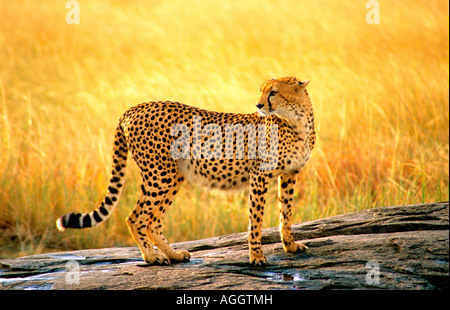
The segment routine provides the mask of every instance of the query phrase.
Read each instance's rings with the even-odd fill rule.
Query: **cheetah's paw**
[[[267,260],[266,256],[261,253],[257,252],[253,253],[250,253],[250,265],[253,266],[258,267],[262,267],[267,266],[268,263]]]
[[[286,253],[301,253],[305,252],[308,248],[307,246],[300,243],[297,243],[293,241],[291,242],[283,242],[283,247]]]
[[[191,255],[188,251],[182,250],[180,251],[174,252],[170,257],[170,259],[179,262],[188,262],[190,259]]]
[[[166,266],[170,265],[170,260],[167,256],[162,253],[158,253],[151,255],[147,255],[144,257],[143,257],[148,266],[153,265],[166,265]]]

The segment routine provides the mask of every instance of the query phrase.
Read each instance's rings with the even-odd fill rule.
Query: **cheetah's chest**
[[[308,132],[302,131],[295,131],[289,128],[283,131],[282,131],[280,135],[279,150],[278,154],[279,158],[278,168],[282,174],[284,172],[300,171],[304,166],[309,159],[311,152],[308,145],[307,140]]]

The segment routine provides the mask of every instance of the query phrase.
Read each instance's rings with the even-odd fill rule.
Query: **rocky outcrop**
[[[141,259],[139,249],[134,247],[94,249],[36,255],[14,259],[5,259],[0,261],[0,289],[124,289],[128,290],[143,289],[241,289],[245,290],[268,289],[449,289],[449,203],[445,202],[428,204],[377,208],[294,225],[293,230],[294,237],[310,248],[303,254],[285,254],[281,246],[277,227],[263,230],[263,246],[269,262],[267,267],[250,267],[248,263],[247,233],[239,233],[195,241],[175,243],[173,248],[189,250],[192,255],[190,262],[164,266],[147,266]]]

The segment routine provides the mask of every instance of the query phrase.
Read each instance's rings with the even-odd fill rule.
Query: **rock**
[[[189,250],[192,254],[191,261],[168,266],[147,266],[142,260],[138,248],[132,247],[83,250],[35,255],[13,259],[0,260],[0,289],[55,289],[59,290],[74,289],[92,290],[113,289],[135,290],[150,289],[238,289],[242,290],[305,289],[449,289],[449,202],[426,204],[377,208],[298,224],[292,227],[294,237],[309,247],[305,254],[286,254],[281,247],[277,228],[264,229],[263,236],[264,249],[270,264],[263,268],[250,267],[248,263],[247,233],[238,233],[201,240],[176,243],[173,248]]]

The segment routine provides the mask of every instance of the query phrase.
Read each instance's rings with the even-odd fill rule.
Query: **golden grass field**
[[[318,141],[311,159],[298,178],[294,217],[296,223],[373,207],[449,200],[449,1],[394,1],[380,0],[380,24],[366,24],[365,0],[332,1],[328,0],[228,0],[80,1],[80,24],[67,25],[65,1],[0,1],[0,257],[10,257],[56,250],[134,245],[124,220],[139,196],[139,170],[129,156],[125,188],[119,206],[107,222],[94,229],[59,233],[54,222],[62,214],[73,211],[90,211],[101,201],[108,185],[114,133],[118,119],[127,108],[146,101],[173,100],[212,110],[252,113],[259,95],[259,87],[266,79],[294,75],[301,79],[310,79],[309,91],[315,110]],[[185,184],[166,215],[164,232],[170,243],[247,230],[247,194],[210,193]],[[278,226],[278,211],[275,183],[268,192],[264,227]]]

